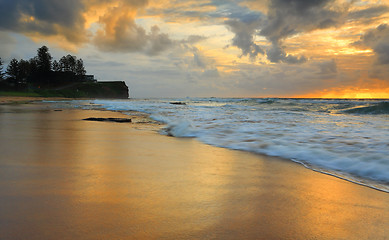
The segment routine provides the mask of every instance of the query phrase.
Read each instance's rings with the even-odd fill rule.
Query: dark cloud
[[[189,35],[187,39],[181,40],[181,43],[186,44],[194,44],[196,43],[204,40],[207,39],[206,37],[197,35]]]
[[[374,48],[374,50],[378,57],[378,62],[381,64],[389,64],[389,42],[379,42]]]
[[[158,26],[154,26],[151,28],[151,32],[148,36],[148,45],[146,51],[147,54],[152,55],[156,55],[161,52],[167,49],[173,45],[173,41],[169,38],[168,34],[162,33],[160,33],[160,28],[159,30]]]
[[[361,36],[360,40],[352,44],[357,47],[368,48],[374,49],[373,50],[376,55],[377,59],[377,64],[389,64],[389,41],[388,43],[389,35],[389,25],[385,24],[381,24],[376,28],[368,31],[362,36]]]
[[[233,14],[234,10],[229,14],[224,14],[231,19],[224,22],[235,35],[231,43],[242,50],[242,55],[255,59],[257,55],[266,53],[268,59],[272,62],[283,62],[293,64],[303,63],[307,61],[306,56],[294,56],[285,52],[283,45],[283,40],[294,35],[304,32],[337,26],[343,20],[344,10],[333,10],[335,2],[331,0],[269,0],[268,12],[266,17],[261,13],[247,10],[241,11],[241,14]],[[254,40],[256,35],[264,36],[273,45],[270,47],[265,47],[257,45]]]
[[[282,41],[288,37],[295,35],[302,32],[308,32],[317,29],[329,28],[337,25],[342,15],[342,12],[331,10],[333,0],[272,0],[269,5],[268,16],[266,23],[259,33],[260,35],[264,36],[272,43],[272,47],[267,52],[268,59],[273,62],[284,62],[294,64],[307,62],[307,58],[303,56],[298,57],[287,54],[283,49],[282,45]]]
[[[205,70],[211,70],[215,69],[214,61],[213,59],[206,56],[197,48],[196,47],[192,47],[188,49],[193,53],[193,68],[195,68]]]
[[[232,45],[237,47],[241,49],[243,56],[248,56],[254,60],[258,54],[264,54],[264,50],[254,42],[254,36],[260,22],[256,20],[250,23],[246,23],[239,20],[229,20],[225,22],[228,27],[235,35],[232,41]]]
[[[263,19],[264,15],[259,12],[250,10],[250,9],[240,4],[243,1],[223,0],[212,0],[204,2],[189,2],[185,0],[175,0],[173,6],[165,9],[148,9],[148,14],[155,15],[162,13],[167,20],[178,21],[191,19],[202,20],[206,19],[209,22],[215,22],[219,23],[218,21],[222,20],[229,30],[235,34],[235,36],[232,40],[232,45],[242,50],[242,56],[248,56],[253,60],[260,54],[264,54],[264,51],[262,47],[255,43],[255,37],[258,30]],[[206,9],[210,7],[216,7],[216,10],[212,11],[202,11],[202,9]]]
[[[117,22],[115,26],[114,31],[110,30],[99,30],[94,38],[94,42],[98,48],[104,51],[119,52],[144,52],[149,55],[156,55],[165,50],[173,46],[176,42],[170,39],[169,35],[164,33],[160,33],[158,26],[152,26],[148,34],[143,27],[136,25],[134,21],[125,21],[123,22]]]
[[[373,47],[378,43],[385,41],[387,41],[389,33],[389,26],[386,24],[382,24],[373,29],[371,29],[364,34],[358,42],[360,44],[364,44],[368,46],[373,46]]]
[[[268,38],[272,42],[276,42],[301,32],[311,31],[315,29],[326,28],[331,27],[336,25],[342,13],[330,9],[333,2],[332,0],[272,0],[269,5],[268,18],[265,27],[261,30],[260,34]]]
[[[85,9],[82,1],[76,0],[32,0],[0,0],[0,30],[4,30],[25,33],[37,33],[48,36],[53,35],[63,35],[69,42],[81,42],[86,40],[86,34],[84,30],[84,25],[85,21],[82,15]],[[77,31],[77,35],[73,33]]]
[[[361,36],[359,41],[354,42],[352,45],[359,48],[366,49],[372,49],[375,54],[375,60],[372,64],[369,71],[369,77],[379,79],[388,80],[389,72],[389,41],[388,43],[389,35],[389,25],[385,24],[382,24],[377,27],[368,31],[363,35]]]
[[[139,9],[146,7],[149,1],[123,0],[115,6],[109,8],[103,16],[98,20],[102,27],[97,31],[94,38],[94,42],[98,48],[104,51],[119,52],[143,52],[149,55],[156,55],[174,45],[174,41],[165,33],[160,33],[160,29],[156,26],[151,27],[150,32],[147,32],[143,27],[136,24],[135,19],[136,14]]]
[[[9,31],[32,35],[57,36],[64,37],[69,42],[77,45],[89,41],[88,32],[85,25],[85,16],[91,8],[104,9],[105,12],[99,19],[100,26],[93,37],[93,42],[101,49],[107,51],[124,51],[128,52],[135,51],[142,51],[149,55],[156,55],[171,46],[173,42],[168,35],[160,32],[158,27],[152,27],[149,33],[143,28],[135,23],[135,17],[138,10],[147,6],[149,0],[121,0],[116,2],[109,0],[91,0],[87,1],[75,0],[0,0],[0,30],[4,30]]]
[[[130,20],[119,21],[115,22],[113,26],[107,26],[103,29],[99,29],[96,33],[94,40],[95,45],[100,49],[104,51],[120,52],[123,51],[127,52],[132,51],[139,51],[145,48],[147,40],[147,35],[145,29],[136,25],[134,19]]]
[[[317,64],[320,71],[319,73],[322,75],[328,76],[332,76],[336,74],[337,72],[337,65],[334,59],[331,60],[327,61],[324,61]]]
[[[304,56],[297,57],[290,54],[287,54],[282,47],[281,48],[278,44],[274,44],[266,51],[267,57],[271,62],[276,62],[274,63],[280,62],[284,62],[290,64],[298,64],[303,63],[307,61],[307,58]]]
[[[389,7],[384,5],[379,5],[381,6],[376,6],[361,10],[355,11],[349,13],[348,18],[354,20],[358,20],[362,19],[371,21],[371,20],[381,16],[389,11]]]

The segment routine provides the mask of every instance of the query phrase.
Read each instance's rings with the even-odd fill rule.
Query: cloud
[[[317,63],[317,67],[320,69],[319,74],[321,77],[322,78],[335,78],[338,71],[336,61],[333,59],[331,60],[324,61]]]
[[[270,61],[276,63],[280,62],[284,62],[290,64],[298,64],[303,63],[307,61],[307,58],[304,56],[297,57],[290,54],[288,54],[284,51],[283,47],[279,46],[279,44],[277,43],[273,43],[273,45],[266,51],[267,57]]]
[[[61,0],[36,0],[32,1],[28,0],[4,0],[0,2],[0,30],[11,31],[26,34],[37,34],[47,36],[62,35],[67,41],[75,43],[81,43],[87,41],[87,34],[84,28],[85,21],[82,14],[85,10],[81,0],[69,0],[65,1]]]
[[[193,64],[189,64],[188,69],[195,72],[201,72],[202,76],[211,77],[218,77],[219,73],[215,65],[215,60],[207,56],[201,51],[197,48],[192,46],[191,50],[193,54]]]
[[[146,53],[150,55],[156,55],[161,52],[167,49],[173,45],[174,41],[169,38],[168,34],[164,33],[160,33],[160,31],[159,27],[155,25],[151,28],[151,32],[148,37],[148,47],[147,45]]]
[[[377,59],[376,58],[376,63],[378,64],[385,65],[389,64],[389,41],[388,43],[389,35],[389,25],[385,24],[382,24],[377,27],[373,29],[368,30],[365,34],[361,36],[360,40],[353,43],[354,46],[363,48],[365,47],[373,49]]]
[[[387,42],[379,42],[374,48],[374,50],[376,53],[378,57],[378,62],[381,64],[389,64],[389,43]]]
[[[277,42],[288,37],[302,32],[311,31],[315,29],[327,28],[335,25],[342,13],[330,9],[331,5],[335,1],[329,0],[274,0],[270,2],[268,13],[268,17],[266,25],[261,31],[260,34],[268,38],[272,42]]]
[[[235,35],[232,41],[232,45],[237,47],[241,49],[243,56],[249,56],[253,60],[260,54],[264,54],[264,50],[258,45],[254,41],[254,36],[257,29],[259,27],[260,21],[256,20],[249,22],[243,22],[240,20],[232,19],[234,20],[229,20],[225,22],[228,27]]]
[[[257,12],[246,10],[242,7],[240,7],[241,14],[233,14],[234,10],[230,14],[226,14],[230,19],[224,22],[227,26],[235,35],[232,41],[232,45],[237,47],[242,50],[242,56],[248,56],[253,60],[260,54],[266,54],[270,62],[282,62],[292,64],[297,64],[307,62],[307,57],[303,56],[296,56],[286,53],[283,43],[284,40],[300,33],[337,26],[343,19],[345,7],[334,7],[335,0],[272,0],[268,2],[267,15]],[[258,45],[255,41],[255,36],[260,36],[264,37],[271,43],[271,47]]]
[[[168,56],[169,60],[167,62],[173,63],[176,68],[181,72],[185,72],[187,81],[193,83],[199,83],[202,81],[219,78],[220,76],[219,70],[217,68],[217,63],[213,57],[207,56],[205,52],[198,48],[194,46],[185,44],[181,44],[177,49]]]
[[[100,49],[105,51],[120,52],[132,52],[136,51],[143,52],[149,55],[155,55],[163,51],[171,46],[173,42],[166,33],[161,33],[157,26],[152,26],[149,32],[135,22],[137,12],[148,5],[148,0],[121,0],[117,1],[103,0],[90,0],[86,1],[78,0],[2,0],[0,3],[0,31],[6,31],[17,32],[34,38],[43,36],[50,40],[56,40],[59,45],[65,46],[64,41],[72,45],[79,46],[84,43],[91,41]],[[93,22],[97,22],[92,29],[88,29]]]
[[[384,14],[389,12],[389,7],[385,5],[379,5],[381,6],[377,6],[369,7],[365,9],[353,11],[348,14],[348,18],[352,20],[361,20],[365,21],[370,22],[378,18]]]
[[[3,61],[7,60],[9,59],[5,59],[5,57],[10,55],[13,49],[12,49],[16,42],[16,40],[8,34],[5,32],[0,31],[0,40],[1,44],[0,45],[0,49],[1,57]]]
[[[272,47],[267,52],[268,59],[272,62],[303,63],[308,59],[304,56],[297,57],[286,53],[283,49],[283,40],[289,37],[296,35],[300,33],[312,31],[316,29],[322,29],[337,26],[343,14],[341,10],[335,11],[333,5],[335,2],[332,0],[274,0],[269,2],[269,6],[268,10],[267,19],[263,27],[258,34],[267,38],[272,43]]]
[[[184,39],[180,41],[180,43],[187,44],[194,44],[204,40],[208,38],[203,36],[197,35],[191,35],[186,39]]]
[[[146,47],[148,35],[143,27],[139,26],[135,23],[135,18],[138,8],[146,6],[147,1],[125,1],[120,1],[113,5],[106,5],[104,13],[100,17],[98,21],[100,25],[93,40],[97,47],[104,51],[122,52],[123,51],[138,51],[142,50]],[[99,1],[101,5],[107,1]]]
[[[368,48],[372,49],[375,55],[375,60],[370,67],[369,73],[369,77],[379,79],[385,80],[389,80],[389,41],[388,43],[389,35],[389,24],[381,24],[375,28],[368,30],[365,34],[361,36],[359,40],[353,43],[352,46],[360,48]]]
[[[154,56],[178,44],[178,41],[172,40],[167,33],[161,33],[159,27],[155,25],[151,27],[149,32],[144,28],[136,23],[135,20],[138,12],[142,10],[148,5],[148,1],[144,0],[123,0],[112,3],[112,1],[100,0],[100,4],[106,4],[104,14],[98,19],[99,27],[93,39],[93,41],[100,50],[111,52],[142,52],[148,54],[146,55]],[[192,39],[193,42],[196,39]]]

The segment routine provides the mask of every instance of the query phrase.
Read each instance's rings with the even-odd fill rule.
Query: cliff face
[[[127,99],[129,96],[129,90],[127,86],[124,81],[110,81],[112,82],[107,82],[87,83],[83,83],[71,87],[73,91],[80,92],[85,93],[85,97],[94,98],[106,98]]]

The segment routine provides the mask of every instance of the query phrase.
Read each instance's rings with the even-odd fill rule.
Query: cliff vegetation
[[[29,60],[19,59],[12,59],[4,71],[4,62],[0,59],[0,95],[11,96],[30,96],[53,97],[84,98],[129,98],[129,90],[124,81],[98,82],[93,75],[87,75],[85,69],[83,60],[69,54],[58,60],[53,60],[48,48],[43,46],[37,50],[37,55]]]

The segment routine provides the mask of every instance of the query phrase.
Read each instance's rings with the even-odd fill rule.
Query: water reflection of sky
[[[180,139],[163,136],[148,131],[132,129],[130,125],[81,121],[84,117],[114,115],[119,113],[65,110],[61,112],[50,111],[0,114],[0,230],[1,235],[11,238],[48,239],[151,239],[241,239],[276,238],[307,239],[313,237],[320,237],[351,239],[357,236],[365,239],[371,236],[386,236],[389,223],[388,213],[389,200],[385,194],[304,169],[294,163],[247,153],[218,148],[202,144],[193,139]]]

